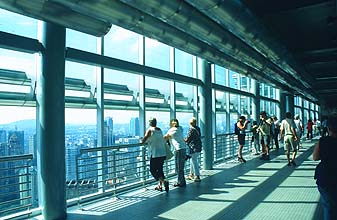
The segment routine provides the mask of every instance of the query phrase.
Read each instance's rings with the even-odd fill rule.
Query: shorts
[[[262,135],[260,137],[261,145],[268,145],[269,147],[270,143],[271,137],[270,135],[264,135],[266,136]]]
[[[238,141],[240,145],[245,145],[245,136],[247,135],[243,134],[239,134],[238,137]]]
[[[297,143],[294,139],[293,135],[285,135],[284,138],[284,150],[287,151],[292,151],[290,150],[296,151],[297,149]]]

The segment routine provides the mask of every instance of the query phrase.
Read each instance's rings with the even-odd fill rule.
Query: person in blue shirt
[[[328,117],[328,128],[329,136],[321,137],[315,147],[313,154],[313,160],[317,161],[320,160],[320,162],[317,166],[315,170],[315,177],[317,186],[321,196],[321,201],[324,208],[324,220],[337,220],[337,162],[336,158],[337,152],[337,114]]]

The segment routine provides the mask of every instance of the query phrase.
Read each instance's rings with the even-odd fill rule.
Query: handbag
[[[165,143],[166,155],[166,159],[164,160],[170,160],[174,155],[172,152],[168,143]]]

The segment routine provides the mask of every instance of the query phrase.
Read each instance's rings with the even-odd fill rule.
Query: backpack
[[[240,130],[237,125],[237,123],[235,123],[234,126],[234,133],[235,135],[239,135],[240,134]]]

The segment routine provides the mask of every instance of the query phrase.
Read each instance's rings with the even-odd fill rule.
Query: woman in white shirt
[[[170,128],[167,133],[164,137],[167,141],[168,139],[170,143],[175,149],[175,164],[176,172],[178,176],[177,181],[174,185],[176,187],[185,187],[186,183],[184,175],[185,164],[186,152],[187,147],[184,140],[182,127],[179,126],[179,123],[177,119],[171,119],[170,124]]]
[[[169,190],[169,184],[164,175],[163,168],[164,160],[166,159],[166,155],[165,142],[162,131],[158,126],[157,128],[157,121],[155,118],[151,118],[149,121],[150,126],[146,132],[141,142],[144,143],[148,143],[149,147],[150,157],[150,171],[153,177],[158,181],[159,181],[157,187],[156,185],[155,190],[162,191],[162,186],[164,183],[165,191],[168,192]]]

